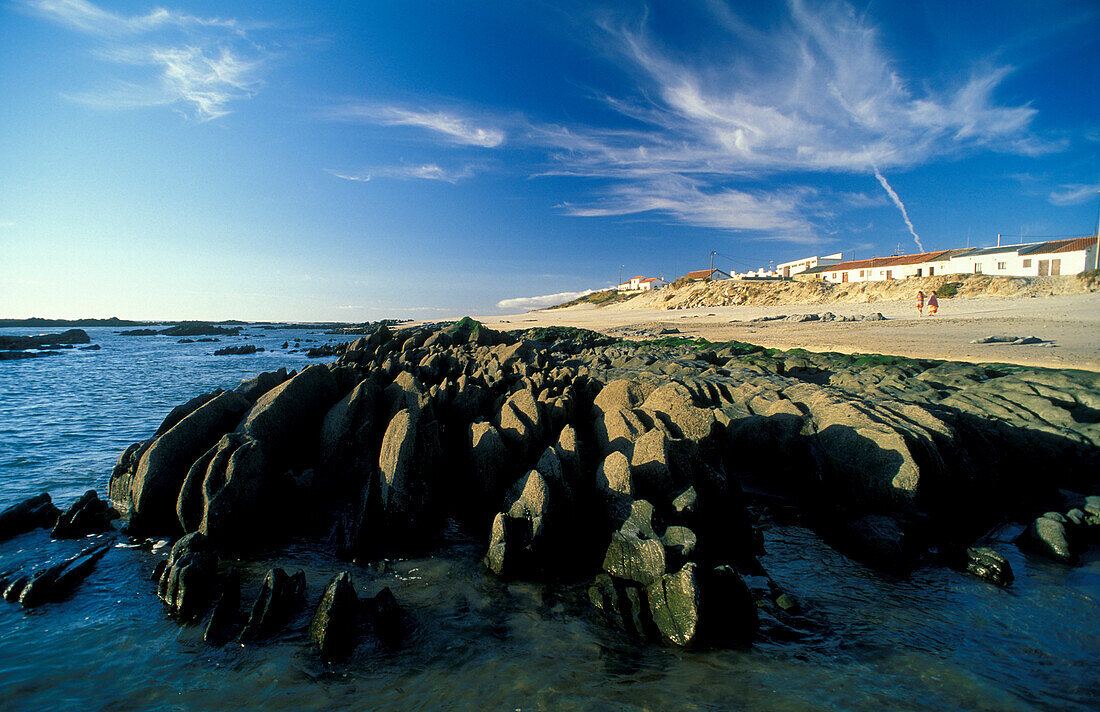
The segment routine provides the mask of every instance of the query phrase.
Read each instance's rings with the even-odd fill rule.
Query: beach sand
[[[1100,371],[1100,293],[1037,297],[996,297],[941,299],[939,315],[919,317],[911,300],[803,305],[713,307],[688,310],[668,310],[594,307],[590,305],[512,315],[475,317],[492,328],[511,329],[553,325],[579,327],[630,338],[629,330],[636,329],[652,332],[677,328],[682,335],[700,336],[714,342],[737,340],[780,349],[803,348],[817,352],[874,353],[985,363],[1003,363]],[[841,317],[882,313],[884,321],[842,322],[749,322],[756,317],[803,314],[821,314],[829,311]],[[1045,345],[971,344],[972,340],[990,336],[1039,337]]]

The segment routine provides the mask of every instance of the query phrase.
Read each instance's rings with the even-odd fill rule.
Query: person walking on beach
[[[917,297],[917,307],[919,315],[923,317],[923,312],[925,296],[922,290],[919,290]]]
[[[929,314],[932,316],[936,315],[938,308],[938,300],[934,291],[933,291],[928,299]]]

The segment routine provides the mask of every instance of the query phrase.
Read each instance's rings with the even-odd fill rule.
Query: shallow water
[[[362,596],[389,586],[411,617],[412,633],[396,653],[364,643],[346,663],[325,667],[303,640],[307,612],[279,639],[263,644],[211,648],[201,641],[201,627],[180,627],[166,616],[148,576],[159,555],[120,546],[111,551],[70,599],[28,612],[0,601],[0,709],[210,710],[236,707],[249,709],[766,710],[1093,710],[1100,693],[1100,560],[1094,557],[1075,569],[1025,556],[1010,544],[998,545],[1016,570],[1016,584],[1003,590],[950,570],[931,566],[902,579],[877,574],[825,546],[808,530],[790,525],[767,530],[765,568],[800,601],[821,629],[800,642],[760,642],[753,649],[703,652],[640,647],[590,614],[581,587],[498,582],[476,562],[482,551],[457,535],[433,557],[351,569]],[[92,486],[104,493],[112,464],[126,446],[151,434],[171,407],[213,387],[231,387],[260,371],[310,364],[303,355],[272,351],[250,356],[212,357],[214,348],[243,342],[273,348],[296,336],[324,341],[333,338],[314,332],[252,330],[251,339],[225,338],[218,344],[179,344],[165,337],[119,337],[108,329],[87,329],[103,350],[0,363],[0,508],[47,489],[61,507]],[[89,542],[51,542],[43,530],[0,543],[0,571],[38,565],[76,551]],[[333,573],[349,566],[301,542],[279,557],[279,566],[305,568],[313,601]],[[252,597],[269,562],[245,562],[244,599]]]

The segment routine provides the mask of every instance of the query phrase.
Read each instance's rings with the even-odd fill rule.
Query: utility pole
[[[1000,247],[1001,245],[1001,237],[1002,237],[1001,233],[998,233],[997,238],[997,247]]]
[[[713,266],[713,261],[714,257],[717,253],[718,252],[712,250],[710,253],[710,270],[712,273],[714,269]]]
[[[1094,257],[1094,270],[1100,270],[1100,191],[1098,191],[1098,214],[1097,237],[1096,249]]]
[[[625,265],[620,265],[619,269],[619,273],[618,280],[616,284],[616,292],[620,291],[622,282],[621,278],[622,270]]]

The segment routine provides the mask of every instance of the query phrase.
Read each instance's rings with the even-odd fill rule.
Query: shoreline
[[[516,329],[544,326],[571,326],[622,337],[627,330],[656,333],[664,329],[677,329],[681,336],[698,336],[713,342],[739,340],[771,348],[802,348],[814,352],[877,353],[920,358],[981,363],[1006,363],[1037,367],[1077,369],[1100,372],[1100,293],[1039,297],[994,297],[942,299],[938,316],[918,317],[910,300],[851,303],[709,307],[675,310],[584,307],[534,311],[521,314],[474,317],[491,327]],[[827,312],[846,317],[883,314],[883,321],[827,322],[750,321],[757,318],[784,315],[823,314]],[[1051,345],[972,344],[975,339],[1002,335],[1039,338]]]

